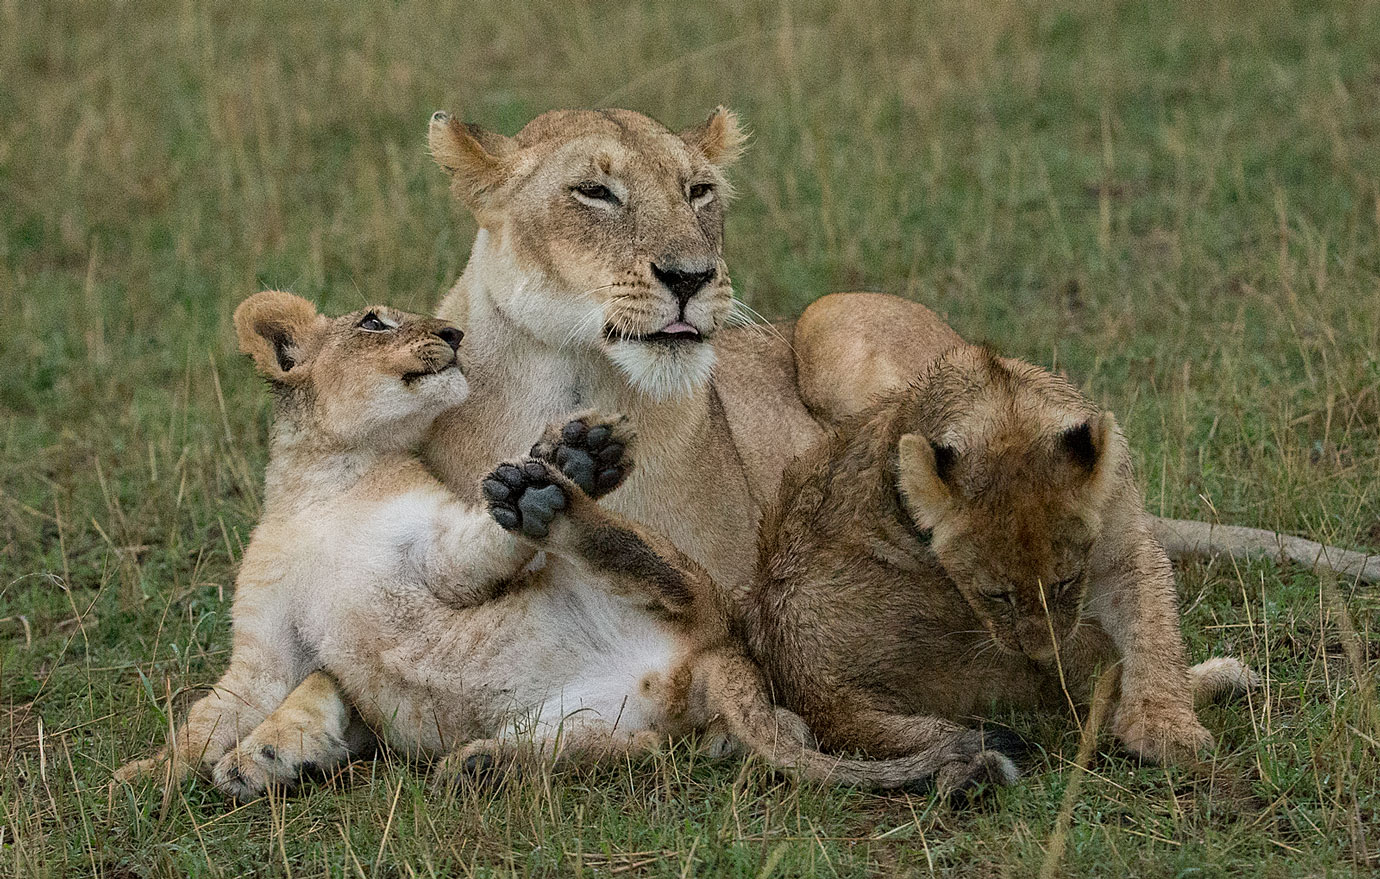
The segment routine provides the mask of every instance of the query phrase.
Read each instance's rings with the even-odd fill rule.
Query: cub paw
[[[1200,705],[1237,698],[1261,687],[1261,680],[1257,674],[1242,662],[1232,657],[1214,657],[1192,667],[1190,672],[1195,704]]]
[[[434,784],[442,787],[451,786],[472,786],[487,787],[497,784],[511,767],[512,761],[500,743],[494,740],[478,740],[450,753],[435,764],[432,775]]]
[[[499,465],[481,484],[482,495],[488,501],[490,515],[506,530],[520,533],[528,538],[539,539],[548,537],[552,523],[556,516],[569,505],[569,497],[560,475],[547,461],[529,458],[515,464],[508,463]]]
[[[1122,701],[1113,718],[1112,731],[1127,749],[1144,759],[1161,764],[1194,764],[1215,748],[1215,740],[1211,733],[1203,727],[1192,711],[1176,707],[1159,706],[1152,703]]]
[[[226,754],[215,766],[211,776],[218,789],[240,801],[252,799],[262,795],[271,786],[292,790],[303,776],[317,771],[321,768],[338,765],[349,759],[346,744],[330,733],[302,728],[264,729],[265,724],[256,730],[237,747]]]
[[[592,498],[599,498],[609,493],[625,480],[633,465],[626,451],[636,435],[627,418],[620,415],[606,416],[590,411],[579,414],[562,426],[552,425],[530,452],[530,456],[555,464],[562,473]]]
[[[255,762],[252,754],[242,746],[226,753],[212,770],[212,780],[217,789],[239,802],[245,802],[263,795],[271,784],[290,788],[296,785],[296,778],[286,779],[276,779]]]

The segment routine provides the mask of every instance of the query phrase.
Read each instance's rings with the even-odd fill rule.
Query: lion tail
[[[889,759],[859,759],[821,753],[813,743],[813,735],[799,715],[771,703],[764,675],[757,663],[737,650],[719,649],[703,656],[697,668],[703,674],[709,708],[723,719],[731,733],[772,765],[799,778],[883,789],[936,786],[951,791],[963,790],[981,782],[1012,784],[1020,774],[1012,761],[997,750],[984,747],[981,732],[960,729],[958,734],[937,733],[934,745],[907,756]]]

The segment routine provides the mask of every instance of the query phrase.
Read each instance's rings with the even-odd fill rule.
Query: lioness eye
[[[692,203],[697,204],[708,201],[710,197],[714,194],[714,185],[707,183],[698,183],[691,186],[689,190],[689,198]]]
[[[370,312],[356,325],[361,329],[373,332],[379,332],[387,330],[389,328],[374,312]]]
[[[572,187],[572,191],[578,196],[588,200],[606,202],[610,204],[618,204],[618,199],[608,187],[594,182],[584,182]]]

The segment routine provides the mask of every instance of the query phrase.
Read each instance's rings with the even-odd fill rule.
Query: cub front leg
[[[333,678],[318,670],[309,675],[275,710],[232,750],[218,761],[212,774],[217,788],[240,801],[252,799],[262,794],[270,786],[294,788],[304,773],[337,768],[369,745],[371,735],[348,705]]]
[[[714,595],[714,589],[705,572],[683,554],[666,538],[604,509],[547,460],[529,458],[501,465],[483,482],[482,490],[490,505],[490,513],[501,526],[521,536],[539,548],[556,553],[583,567],[617,593],[648,595],[670,615],[689,614],[695,607],[697,597]],[[614,485],[626,475],[632,464],[621,452],[616,461],[608,464],[617,475]]]
[[[1167,556],[1145,529],[1137,525],[1125,529],[1135,543],[1115,551],[1114,556],[1120,560],[1108,575],[1096,579],[1086,604],[1116,645],[1122,663],[1119,701],[1112,718],[1112,731],[1130,751],[1158,763],[1194,762],[1214,748],[1215,740],[1199,721],[1194,710],[1194,687],[1181,634],[1173,573]],[[1108,531],[1117,526],[1108,522]]]

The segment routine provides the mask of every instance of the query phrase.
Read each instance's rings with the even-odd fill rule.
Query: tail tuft
[[[1258,675],[1238,659],[1231,657],[1215,657],[1193,666],[1190,670],[1195,705],[1202,705],[1237,698],[1260,687],[1261,681]]]

